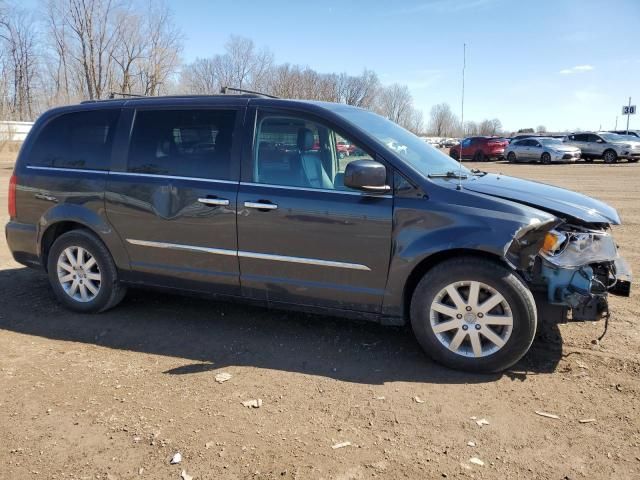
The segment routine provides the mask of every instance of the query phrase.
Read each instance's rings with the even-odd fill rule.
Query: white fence
[[[32,126],[33,126],[33,122],[9,121],[0,121],[0,140],[21,142],[24,141]]]

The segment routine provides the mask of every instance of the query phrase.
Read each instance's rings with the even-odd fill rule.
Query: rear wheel
[[[609,149],[604,152],[603,155],[604,162],[608,164],[616,163],[617,161],[617,153],[613,150]]]
[[[514,152],[509,152],[507,156],[507,159],[509,163],[516,163],[517,160],[516,155]]]
[[[49,252],[47,261],[49,281],[58,300],[68,308],[80,312],[102,312],[117,305],[123,298],[127,289],[119,283],[117,270],[110,254],[105,245],[93,234],[85,230],[73,230],[62,235],[54,242]]]
[[[548,152],[544,152],[541,157],[541,160],[542,164],[548,165],[551,164],[551,157],[549,153]]]
[[[496,262],[470,257],[465,257],[443,262],[435,267],[424,276],[413,293],[411,304],[411,322],[415,335],[425,352],[436,361],[452,368],[477,372],[494,372],[503,370],[515,364],[528,350],[534,338],[537,320],[535,302],[530,291],[513,272]]]

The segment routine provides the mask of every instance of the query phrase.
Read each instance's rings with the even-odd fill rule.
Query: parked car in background
[[[58,108],[45,112],[35,124],[21,150],[9,183],[7,243],[16,261],[45,271],[58,302],[75,312],[98,313],[117,306],[130,286],[151,286],[176,291],[196,292],[261,305],[371,320],[388,325],[410,324],[424,352],[449,367],[475,371],[500,371],[514,364],[527,352],[535,336],[541,309],[547,321],[563,321],[570,307],[573,320],[598,320],[607,310],[608,293],[629,296],[632,275],[619,254],[609,226],[621,223],[617,211],[601,201],[553,186],[468,169],[393,122],[370,111],[341,104],[268,98],[252,94],[92,101]],[[335,146],[340,139],[364,153],[358,160],[341,161]]]
[[[637,162],[640,158],[640,141],[633,141],[628,137],[608,132],[581,132],[571,134],[566,136],[563,141],[565,144],[572,145],[580,149],[584,160],[590,162],[597,158],[603,159],[605,163],[614,163],[621,159],[626,159],[630,162]]]
[[[343,158],[351,155],[356,151],[356,147],[353,145],[345,141],[337,141],[336,144],[336,151],[338,152],[339,158]]]
[[[471,159],[477,162],[488,161],[503,158],[505,149],[509,143],[505,138],[499,137],[491,137],[479,136],[477,137],[470,137],[463,139],[461,143],[452,147],[449,153],[451,157],[457,160],[460,159],[460,153],[462,150],[462,159]]]
[[[444,139],[441,143],[441,148],[450,148],[455,146],[459,144],[460,143],[459,139],[453,138],[446,138],[448,139]]]
[[[554,162],[561,162],[565,163],[577,161],[581,155],[580,149],[574,146],[564,143],[559,139],[548,137],[530,137],[514,141],[509,144],[505,150],[504,154],[506,159],[511,163],[524,162],[524,163],[537,162],[544,164],[550,164]]]
[[[611,130],[613,131],[609,131],[609,133],[615,133],[621,135],[626,135],[640,138],[640,130]]]

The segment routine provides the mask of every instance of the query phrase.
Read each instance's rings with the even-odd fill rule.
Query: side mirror
[[[374,193],[385,193],[390,191],[390,187],[386,184],[386,168],[381,164],[375,161],[369,160],[356,160],[347,164],[344,176],[344,186],[357,190]]]

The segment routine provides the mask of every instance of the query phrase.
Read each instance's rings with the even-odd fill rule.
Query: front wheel
[[[604,152],[603,157],[605,163],[609,164],[616,163],[617,161],[617,153],[613,150],[609,149]]]
[[[512,271],[495,262],[472,257],[464,257],[443,262],[428,272],[418,284],[413,294],[411,304],[411,323],[417,339],[426,353],[439,363],[455,369],[477,372],[498,372],[506,369],[514,364],[525,355],[534,339],[537,321],[535,302],[529,289]]]
[[[507,159],[509,163],[516,163],[516,156],[514,152],[509,152],[507,156]]]
[[[80,312],[102,312],[117,305],[123,298],[126,292],[126,288],[120,284],[116,267],[106,246],[91,232],[84,230],[73,230],[62,235],[54,242],[49,252],[47,261],[49,281],[58,300],[69,309]]]
[[[551,164],[551,157],[549,153],[545,152],[544,152],[541,157],[541,160],[542,164],[547,165]]]

